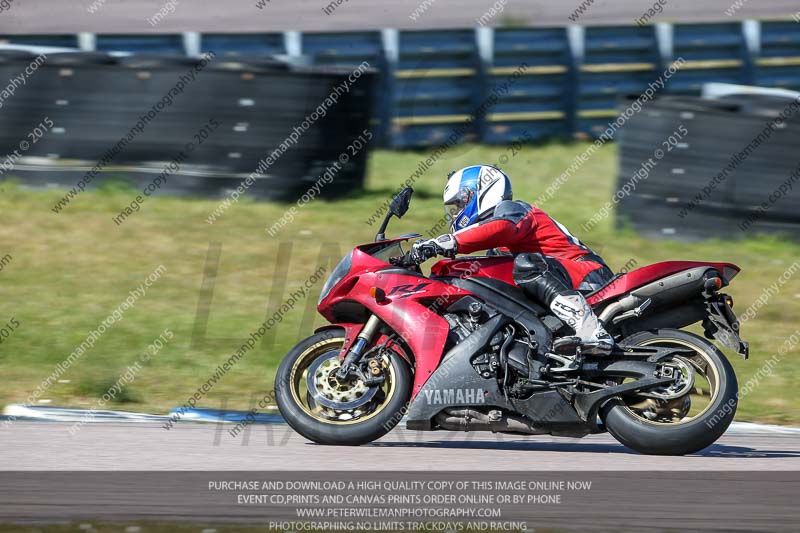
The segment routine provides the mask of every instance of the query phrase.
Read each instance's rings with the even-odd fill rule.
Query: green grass
[[[6,182],[0,186],[0,257],[10,253],[14,259],[0,271],[0,327],[13,317],[21,324],[0,346],[0,364],[4,378],[0,403],[22,402],[125,298],[161,263],[168,270],[75,365],[41,396],[58,406],[90,407],[167,327],[175,336],[138,372],[121,397],[125,403],[108,402],[107,408],[163,412],[183,403],[277,306],[318,267],[323,249],[328,269],[353,245],[371,240],[377,230],[363,222],[412,172],[426,153],[377,151],[370,158],[366,191],[337,202],[318,200],[300,209],[296,219],[271,239],[264,230],[280,218],[290,204],[256,203],[245,199],[233,206],[211,227],[204,220],[220,201],[152,197],[123,226],[116,227],[111,219],[132,199],[133,191],[109,186],[100,192],[83,194],[59,215],[49,210],[64,190],[30,191]],[[746,308],[798,258],[800,245],[766,237],[734,242],[712,241],[693,243],[647,239],[614,230],[611,216],[585,235],[579,228],[614,192],[616,148],[608,145],[597,152],[544,207],[618,269],[632,258],[640,265],[668,259],[729,260],[744,268],[730,290],[740,311]],[[451,149],[415,186],[417,190],[408,215],[390,225],[389,235],[415,231],[425,233],[442,215],[440,193],[448,171],[479,162],[493,163],[510,158],[502,167],[514,178],[515,197],[533,202],[588,144],[577,143],[526,147],[513,157],[511,150],[470,145]],[[199,405],[209,407],[248,408],[252,398],[269,392],[274,370],[283,354],[323,320],[313,312],[321,282],[308,300],[291,311],[274,331],[274,344],[259,345],[219,382]],[[743,328],[743,337],[752,343],[752,358],[746,362],[729,353],[743,385],[778,348],[785,338],[800,327],[800,288],[793,278]],[[800,365],[792,352],[741,401],[738,419],[800,424]],[[205,335],[192,340],[209,243],[221,243],[221,256]],[[272,287],[280,243],[291,248],[285,286]]]

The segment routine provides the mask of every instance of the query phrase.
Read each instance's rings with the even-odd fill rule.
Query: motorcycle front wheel
[[[283,417],[292,428],[307,439],[320,444],[335,445],[360,445],[376,440],[390,431],[401,419],[410,396],[412,387],[412,374],[405,360],[391,350],[384,353],[377,363],[381,367],[384,380],[380,385],[368,386],[360,379],[354,378],[342,383],[335,375],[340,365],[339,354],[344,342],[344,331],[339,329],[320,332],[302,341],[287,354],[279,367],[275,381],[276,402]]]
[[[641,453],[655,455],[682,455],[694,453],[711,445],[723,434],[733,420],[738,402],[738,385],[734,371],[726,357],[714,344],[699,336],[689,332],[671,329],[661,329],[633,334],[623,341],[628,345],[665,347],[684,350],[688,355],[675,357],[670,361],[687,376],[682,388],[678,387],[656,392],[664,397],[634,396],[609,400],[602,408],[600,414],[609,432],[621,443]]]

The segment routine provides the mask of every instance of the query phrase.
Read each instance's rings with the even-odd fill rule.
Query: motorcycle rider
[[[566,228],[540,209],[525,202],[512,200],[512,189],[509,177],[498,168],[487,165],[473,165],[450,174],[443,196],[444,203],[451,225],[451,233],[415,243],[411,254],[421,261],[436,255],[452,257],[459,253],[469,254],[477,251],[503,248],[515,255],[513,273],[516,284],[524,290],[527,296],[549,307],[555,315],[574,329],[576,337],[565,337],[554,341],[554,351],[565,350],[580,344],[582,353],[601,356],[609,353],[614,345],[613,339],[605,330],[581,292],[590,292],[602,286],[613,277],[613,273],[601,258],[569,232]]]

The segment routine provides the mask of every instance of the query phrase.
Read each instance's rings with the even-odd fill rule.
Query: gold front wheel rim
[[[378,386],[380,390],[375,395],[364,407],[351,410],[352,411],[331,409],[314,403],[305,385],[308,377],[308,372],[314,362],[323,357],[330,357],[331,352],[339,353],[344,343],[344,338],[337,337],[318,342],[304,350],[295,360],[290,371],[289,384],[293,401],[305,413],[321,423],[336,425],[352,425],[368,421],[382,412],[390,402],[396,392],[397,377],[394,363],[385,355],[382,360],[385,378],[384,383]]]

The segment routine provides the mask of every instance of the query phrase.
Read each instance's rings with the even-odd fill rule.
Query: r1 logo
[[[399,298],[404,298],[416,293],[425,292],[423,288],[431,284],[430,282],[424,282],[417,285],[409,284],[396,286],[392,288],[388,295],[389,296],[395,295]]]

